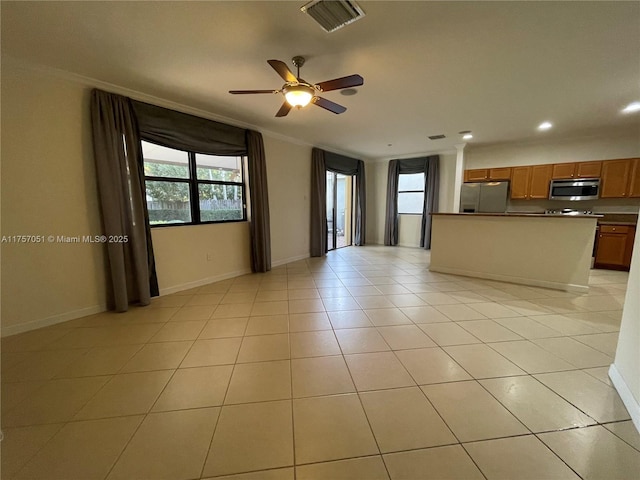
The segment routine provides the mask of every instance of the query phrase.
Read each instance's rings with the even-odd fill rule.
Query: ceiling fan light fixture
[[[296,107],[300,108],[304,107],[310,103],[313,97],[315,92],[313,88],[309,86],[300,84],[301,85],[293,85],[285,87],[283,90],[284,95],[286,100],[292,107]]]

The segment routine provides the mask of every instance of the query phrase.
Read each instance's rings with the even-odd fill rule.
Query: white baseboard
[[[305,259],[310,258],[310,254],[308,253],[275,261],[272,262],[272,267],[276,267],[290,263]]]
[[[182,284],[160,289],[160,296],[167,295],[182,291],[187,290],[212,283],[221,281],[252,273],[250,269],[245,269],[210,277]]]
[[[541,280],[531,279],[506,275],[472,271],[446,267],[435,266],[431,265],[428,270],[435,272],[452,274],[476,278],[480,278],[524,285],[533,286],[570,292],[583,293],[588,293],[589,287],[581,285],[571,284]]]
[[[103,312],[107,310],[107,305],[96,305],[94,306],[88,307],[48,317],[43,319],[39,319],[15,325],[7,326],[3,326],[1,332],[2,337],[14,335],[68,321]]]
[[[637,431],[640,432],[640,403],[635,398],[624,379],[620,374],[614,364],[612,364],[609,369],[608,373],[611,380],[625,406],[631,417],[633,423]]]

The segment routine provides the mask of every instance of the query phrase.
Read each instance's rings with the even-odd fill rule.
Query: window
[[[146,187],[146,196],[150,226],[209,223],[246,220],[244,177],[244,157],[225,157],[182,151],[142,141]]]
[[[424,184],[425,180],[424,173],[418,173],[414,174],[400,174],[398,182],[398,214],[422,214],[424,205]]]

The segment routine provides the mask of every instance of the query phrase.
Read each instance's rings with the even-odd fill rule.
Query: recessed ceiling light
[[[632,113],[640,111],[640,102],[633,102],[628,105],[622,110],[622,113]]]
[[[550,122],[546,121],[542,123],[537,127],[538,129],[539,130],[547,130],[551,129],[553,125]]]
[[[468,134],[464,134],[462,138],[465,140],[469,140],[473,138],[473,135],[470,133],[466,133]]]

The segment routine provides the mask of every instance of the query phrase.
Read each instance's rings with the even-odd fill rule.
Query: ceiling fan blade
[[[228,92],[231,94],[264,94],[271,93],[269,94],[278,93],[280,92],[277,90],[232,90]]]
[[[340,114],[346,111],[346,107],[330,101],[324,98],[320,97],[314,97],[313,103],[318,106],[319,106],[336,114]]]
[[[285,101],[275,116],[278,117],[283,117],[287,115],[291,109],[292,108],[290,104],[286,101]]]
[[[363,77],[357,74],[339,78],[323,82],[317,84],[317,86],[321,88],[322,91],[329,91],[352,87],[363,85],[364,81]]]
[[[269,65],[287,82],[296,82],[299,80],[295,76],[289,69],[285,63],[279,60],[275,60],[271,59],[273,60],[268,60]]]

